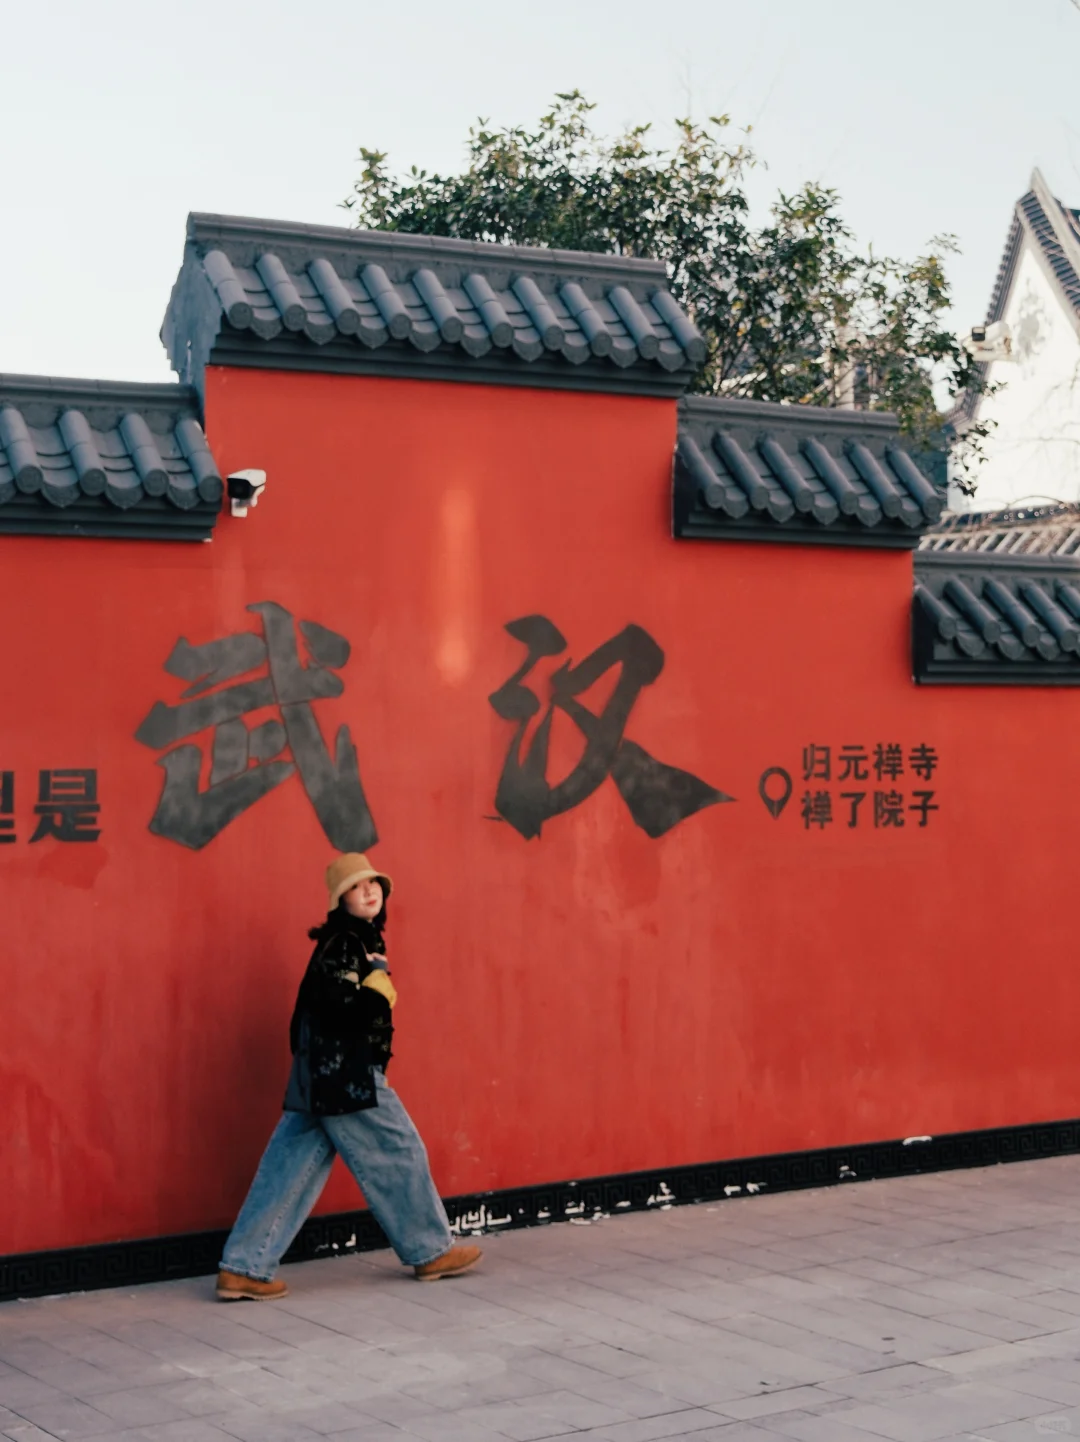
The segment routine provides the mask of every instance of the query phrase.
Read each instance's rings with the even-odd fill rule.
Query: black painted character
[[[909,753],[909,766],[914,773],[928,781],[932,779],[934,771],[940,762],[935,748],[924,743],[912,747]]]
[[[97,768],[44,770],[39,771],[38,804],[33,808],[38,821],[29,842],[37,842],[47,837],[53,837],[62,842],[95,842],[101,833],[96,823],[101,809],[97,799]]]
[[[0,844],[14,844],[16,840],[14,811],[15,807],[15,773],[11,770],[0,771]]]
[[[827,781],[831,780],[831,747],[826,745],[811,744],[803,748],[803,781],[809,781],[815,779]]]
[[[541,701],[522,681],[543,657],[562,654],[568,643],[550,620],[538,614],[511,622],[504,628],[527,648],[527,657],[515,673],[488,700],[499,716],[517,725],[496,790],[495,810],[526,839],[538,836],[545,821],[572,809],[592,795],[610,774],[628,807],[635,823],[654,839],[703,808],[734,799],[687,772],[660,762],[623,734],[632,709],[642,689],[656,680],[664,665],[664,652],[642,628],[630,624],[575,666],[568,661],[553,674],[547,709],[523,755],[522,746],[530,720],[541,710]],[[572,720],[585,737],[585,749],[576,766],[564,780],[552,786],[546,776],[553,714],[556,706]],[[616,665],[620,676],[607,703],[598,714],[576,700]]]
[[[825,825],[832,823],[833,817],[831,793],[826,790],[818,790],[812,793],[807,789],[802,800],[801,813],[805,829],[809,830],[813,825],[817,825],[820,831],[824,830]]]
[[[904,794],[894,790],[888,792],[874,791],[874,827],[890,827],[902,828],[904,824]]]
[[[157,702],[135,733],[137,741],[160,749],[213,727],[212,762],[208,788],[199,790],[203,750],[196,744],[177,745],[159,760],[167,775],[149,830],[193,849],[200,849],[253,804],[297,771],[329,841],[338,851],[363,851],[376,842],[377,832],[362,789],[356,753],[347,724],[338,729],[332,758],[310,703],[342,695],[345,683],[334,673],[348,661],[351,647],[344,637],[310,620],[298,622],[309,660],[301,663],[292,613],[274,602],[259,602],[246,608],[262,617],[262,634],[242,632],[196,646],[181,637],[165,664],[166,671],[191,683],[176,707]],[[280,716],[249,729],[242,717],[267,706],[277,706]],[[224,687],[220,684],[267,666],[268,674]],[[280,759],[287,745],[293,759]]]

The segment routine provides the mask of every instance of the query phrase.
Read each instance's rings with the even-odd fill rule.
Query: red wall
[[[207,433],[223,467],[265,466],[271,485],[246,521],[222,515],[211,545],[0,538],[4,768],[17,771],[18,842],[0,848],[4,927],[0,974],[0,1254],[229,1224],[278,1112],[288,1066],[286,1026],[332,851],[295,776],[195,852],[148,833],[164,774],[133,734],[155,700],[178,702],[182,684],[161,669],[178,636],[197,644],[258,625],[246,605],[268,599],[343,633],[353,644],[342,698],[314,704],[325,737],[348,721],[381,840],[374,854],[397,881],[388,940],[400,999],[393,1079],[425,1135],[443,1194],[727,1157],[1078,1115],[1080,1060],[1073,1035],[1080,990],[1072,960],[1073,799],[1080,793],[1076,690],[915,688],[909,670],[910,556],[801,546],[673,542],[667,518],[676,409],[668,401],[437,383],[219,370],[208,375]],[[700,812],[655,841],[634,825],[612,781],[530,841],[490,815],[511,731],[486,700],[524,659],[504,623],[539,611],[560,627],[575,663],[631,621],[645,628],[667,653],[663,674],[636,702],[625,735],[738,799]],[[875,830],[865,802],[859,826],[806,830],[800,815],[803,746],[930,743],[941,757],[929,826]],[[94,844],[29,843],[38,769],[69,766],[99,768],[102,838]],[[795,795],[777,820],[758,798],[758,777],[770,765],[792,772]],[[557,712],[551,778],[570,770],[583,749],[580,733]],[[321,1209],[356,1206],[351,1179],[336,1173]]]

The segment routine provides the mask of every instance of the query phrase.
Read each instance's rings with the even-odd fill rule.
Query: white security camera
[[[267,476],[265,470],[255,469],[245,469],[229,474],[226,483],[227,493],[230,499],[232,516],[245,519],[249,509],[255,507],[267,483]]]
[[[999,321],[989,324],[974,326],[960,344],[977,360],[983,363],[1013,359],[1011,329],[1005,321]]]

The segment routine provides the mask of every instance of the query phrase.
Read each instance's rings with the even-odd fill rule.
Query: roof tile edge
[[[716,397],[686,397],[680,402],[678,447],[673,471],[672,531],[675,538],[828,545],[870,549],[913,550],[927,528],[939,519],[944,505],[943,489],[921,470],[901,438],[898,418],[893,413],[856,411]]]
[[[911,626],[913,680],[920,684],[987,685],[1060,687],[1080,685],[1080,562],[1074,557],[919,552],[914,557]]]
[[[202,392],[207,364],[401,377],[679,397],[708,352],[706,344],[669,292],[664,263],[649,259],[310,225],[194,213],[189,218],[183,263],[171,295],[160,335],[176,373]],[[480,281],[491,293],[487,307],[475,300]],[[457,324],[448,335],[444,311],[456,312]]]
[[[0,535],[184,541],[209,541],[220,510],[224,488],[221,473],[203,432],[197,392],[183,385],[0,374]]]

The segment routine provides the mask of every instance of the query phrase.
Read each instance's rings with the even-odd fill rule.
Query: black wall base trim
[[[460,1235],[510,1229],[752,1195],[1061,1156],[1080,1152],[1080,1119],[1068,1120],[699,1164],[448,1198],[445,1203],[453,1230]],[[209,1275],[216,1271],[227,1232],[211,1231],[0,1257],[0,1301]],[[310,1218],[284,1260],[293,1262],[374,1250],[388,1246],[384,1234],[367,1210]]]

